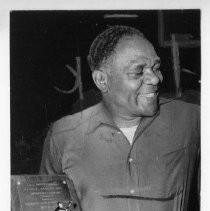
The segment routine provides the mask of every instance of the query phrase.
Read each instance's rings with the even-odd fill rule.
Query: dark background
[[[43,144],[49,124],[65,115],[74,113],[80,109],[79,96],[78,90],[71,94],[65,94],[56,90],[55,86],[67,91],[74,86],[75,79],[65,66],[68,64],[74,68],[76,67],[75,56],[81,56],[81,62],[83,91],[87,97],[83,104],[83,108],[96,103],[95,94],[96,88],[93,84],[89,67],[86,60],[90,45],[97,34],[103,30],[109,25],[120,24],[133,26],[141,30],[144,34],[154,45],[157,52],[161,59],[161,69],[164,77],[164,81],[161,88],[163,95],[170,97],[174,95],[175,90],[174,85],[171,48],[161,47],[158,41],[158,11],[116,11],[12,11],[10,15],[10,61],[11,70],[10,74],[11,78],[11,174],[34,174],[38,173],[41,157]],[[184,100],[199,104],[200,94],[199,96],[200,86],[198,82],[200,78],[200,46],[192,48],[180,48],[180,55],[181,67],[187,68],[198,75],[193,75],[185,73],[181,73],[181,81],[183,93],[182,99]],[[166,39],[170,39],[170,33],[192,33],[193,39],[200,40],[200,10],[168,10],[164,11],[165,17],[164,22],[167,27],[165,29]],[[105,19],[103,14],[113,14],[111,13],[132,14],[137,14],[139,18],[131,18]]]

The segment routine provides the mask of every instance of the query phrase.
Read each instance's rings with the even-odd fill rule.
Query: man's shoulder
[[[200,106],[196,104],[194,104],[177,99],[172,99],[174,100],[165,100],[160,103],[160,118],[158,118],[167,122],[172,120],[174,123],[182,125],[184,124],[195,125],[199,125],[200,119]]]
[[[162,98],[160,101],[160,106],[162,111],[176,111],[182,113],[195,112],[199,112],[200,108],[201,107],[197,104],[190,103],[182,100],[180,99],[170,99]]]
[[[95,112],[98,110],[99,104],[94,105],[80,112],[76,113],[72,115],[68,115],[63,117],[60,119],[56,121],[52,124],[52,134],[54,135],[58,133],[61,133],[67,131],[76,131],[74,130],[81,128],[79,127],[83,127],[88,124],[89,121],[94,112]]]

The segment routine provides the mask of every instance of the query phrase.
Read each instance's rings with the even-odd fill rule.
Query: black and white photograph
[[[200,132],[201,48],[201,9],[190,9],[110,10],[11,10],[9,19],[10,27],[10,108],[11,210],[15,211],[64,210],[107,211],[200,211],[201,155]]]

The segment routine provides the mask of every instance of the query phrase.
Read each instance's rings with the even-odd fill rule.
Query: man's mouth
[[[158,92],[153,92],[151,93],[139,94],[140,97],[145,97],[150,98],[154,97],[158,95]]]

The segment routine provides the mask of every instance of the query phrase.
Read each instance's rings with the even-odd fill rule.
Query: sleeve
[[[42,157],[39,174],[45,175],[46,174],[48,175],[63,174],[62,170],[61,159],[61,155],[59,150],[55,143],[55,141],[52,135],[52,127],[51,127],[48,132],[47,137],[46,137],[43,149]]]
[[[198,108],[198,135],[199,139],[198,142],[199,142],[198,146],[198,150],[196,162],[197,172],[197,193],[198,205],[200,208],[200,200],[201,184],[201,140],[200,136],[201,138],[200,132],[201,134],[201,121],[200,106]]]
[[[197,117],[196,115],[197,119],[196,118],[197,122],[197,130],[199,138],[199,142],[200,140],[200,134],[201,130],[200,132],[201,128],[201,113],[200,106],[197,106]]]
[[[196,109],[196,114],[195,118],[196,122],[196,133],[197,141],[196,139],[197,148],[195,156],[196,156],[195,159],[194,168],[191,185],[191,198],[189,206],[189,210],[199,210],[200,204],[200,190],[201,172],[201,155],[200,130],[200,106],[197,106]]]

